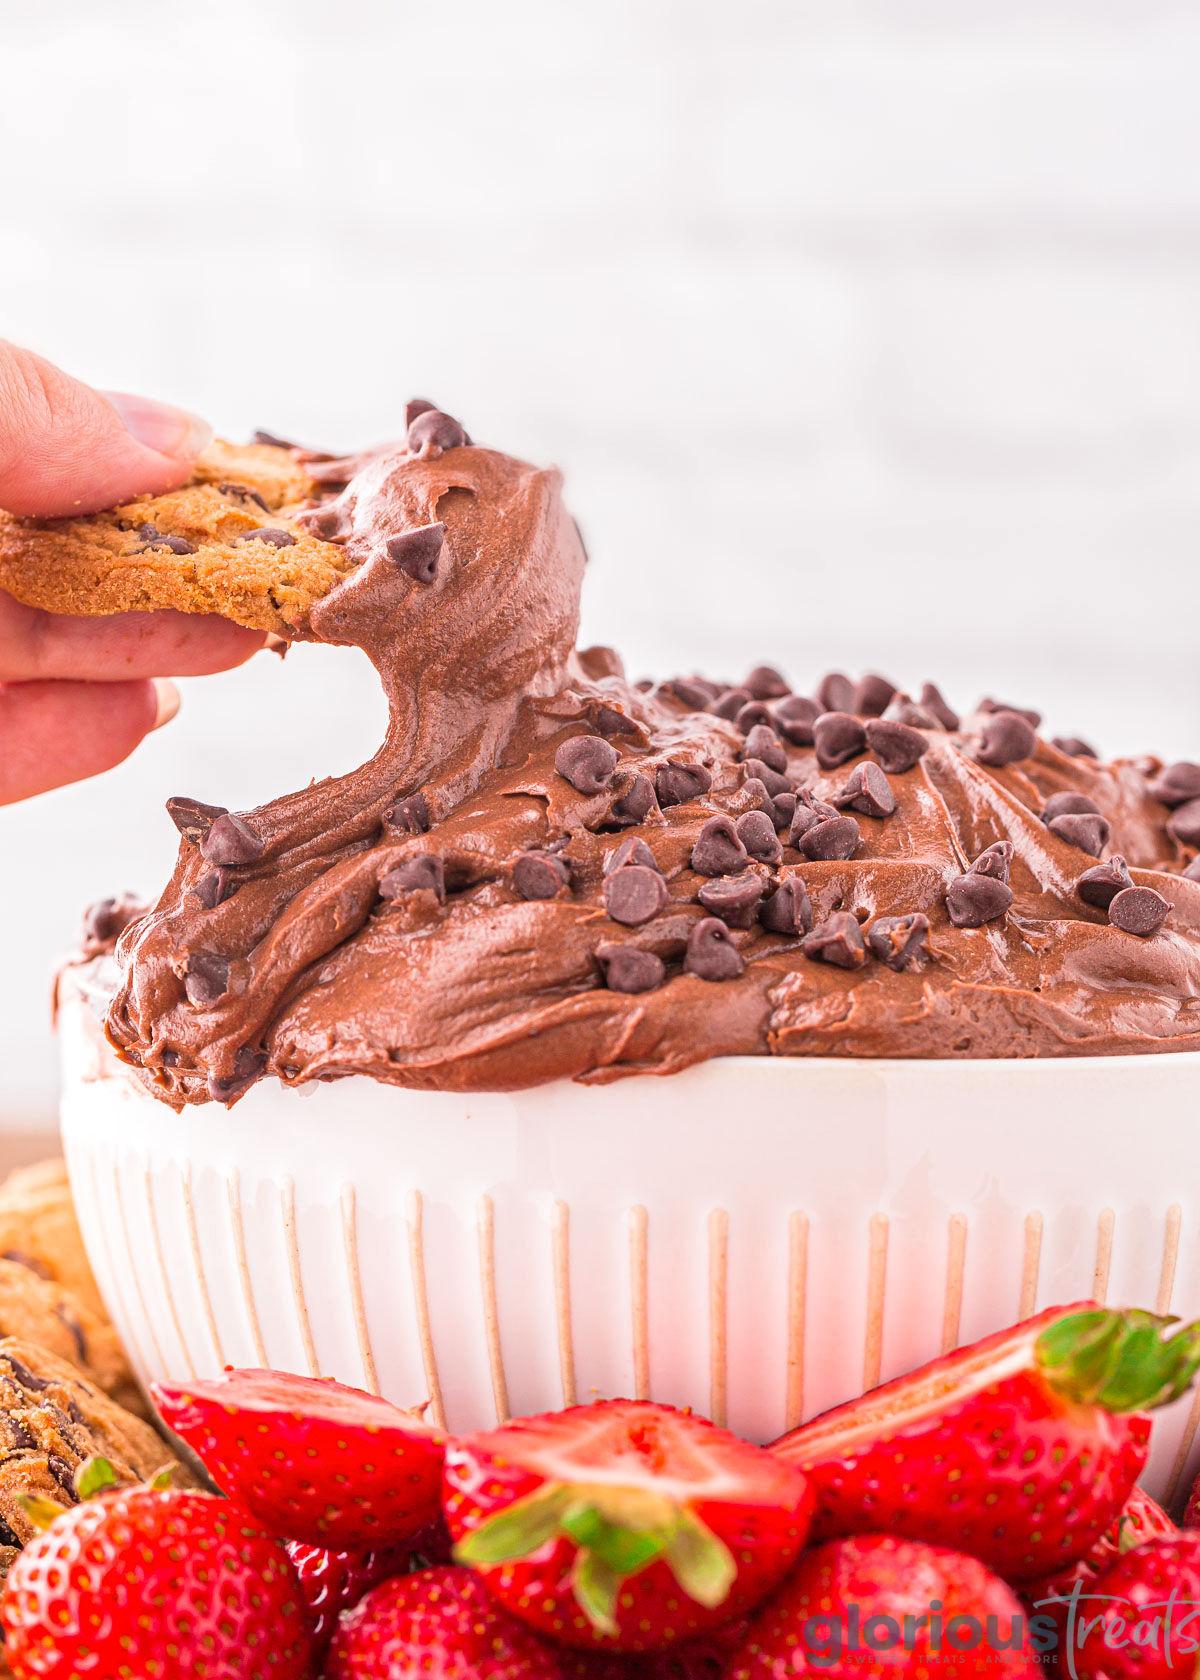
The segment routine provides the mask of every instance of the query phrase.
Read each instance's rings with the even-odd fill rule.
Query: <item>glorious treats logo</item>
[[[1087,1591],[1077,1582],[1069,1594],[1050,1594],[1030,1602],[1027,1613],[978,1615],[954,1612],[938,1599],[931,1599],[926,1613],[899,1616],[873,1613],[867,1607],[852,1603],[843,1614],[816,1613],[802,1622],[798,1639],[811,1669],[832,1669],[848,1654],[926,1653],[940,1657],[940,1668],[951,1672],[960,1657],[965,1671],[976,1672],[973,1656],[981,1651],[1056,1657],[1060,1671],[1075,1680],[1082,1680],[1076,1657],[1087,1646],[1086,1675],[1094,1674],[1100,1653],[1138,1653],[1141,1660],[1155,1659],[1189,1677],[1200,1671],[1200,1600],[1184,1596],[1177,1587],[1161,1598],[1134,1599]]]

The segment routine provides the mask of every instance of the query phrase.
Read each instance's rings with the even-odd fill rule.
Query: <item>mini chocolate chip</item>
[[[1036,733],[1042,721],[1042,714],[1033,709],[1016,706],[990,698],[985,698],[978,703],[977,712],[986,714],[1012,713],[1024,719]]]
[[[803,696],[791,695],[772,708],[772,722],[777,732],[795,745],[811,745],[813,741],[813,723],[821,713],[821,709],[816,701]]]
[[[725,924],[718,917],[708,916],[695,923],[689,934],[683,966],[685,971],[707,981],[719,982],[737,978],[744,971],[745,963],[733,942]]]
[[[422,458],[435,458],[446,450],[468,445],[470,440],[465,430],[459,422],[440,410],[430,408],[423,411],[414,418],[407,431],[406,444],[410,453]]]
[[[227,959],[216,953],[196,950],[190,954],[187,960],[185,975],[185,990],[189,1002],[198,1008],[208,1008],[214,1006],[227,994],[229,987],[230,964]]]
[[[378,888],[380,896],[386,900],[392,900],[407,892],[421,890],[433,891],[439,902],[444,902],[446,895],[444,865],[441,857],[431,853],[422,853],[405,861],[385,874],[380,880]]]
[[[734,720],[737,728],[747,737],[755,728],[764,727],[770,730],[773,737],[772,713],[763,701],[751,700],[741,707]]]
[[[166,1047],[160,1051],[160,1062],[165,1067],[174,1067],[179,1065],[180,1057],[179,1052],[175,1049],[171,1047]]]
[[[598,704],[590,714],[590,720],[599,734],[608,737],[632,736],[640,733],[639,725],[615,707],[605,704]]]
[[[700,889],[697,896],[704,908],[721,918],[727,925],[746,930],[753,925],[756,913],[766,890],[767,882],[753,870],[748,869],[735,876],[725,876],[706,882]]]
[[[748,758],[743,762],[744,786],[746,781],[756,780],[762,783],[772,798],[793,790],[786,775],[776,770],[759,758]]]
[[[1068,756],[1098,759],[1099,755],[1096,750],[1085,741],[1077,737],[1054,737],[1051,744],[1058,750]]]
[[[204,908],[211,910],[234,896],[239,889],[239,885],[227,868],[214,868],[199,877],[190,890]]]
[[[250,500],[254,502],[265,511],[269,511],[268,504],[259,492],[247,486],[233,483],[220,483],[217,487],[219,492],[243,501]]]
[[[56,1304],[53,1309],[54,1315],[72,1338],[79,1361],[85,1364],[88,1358],[88,1344],[83,1328],[76,1318],[60,1304]]]
[[[281,528],[254,528],[239,535],[234,541],[239,545],[259,541],[278,549],[295,545],[296,537],[291,533]]]
[[[267,431],[259,429],[253,432],[251,442],[257,445],[265,445],[280,449],[290,451],[300,446]]]
[[[802,836],[819,823],[838,818],[838,813],[835,807],[816,798],[810,789],[803,788],[795,794],[796,802],[789,832],[789,844],[798,845]]]
[[[935,717],[945,730],[955,733],[960,727],[960,717],[946,701],[936,684],[927,682],[922,687],[918,700],[921,707]]]
[[[1117,893],[1134,885],[1128,870],[1126,859],[1121,854],[1113,854],[1107,861],[1082,873],[1076,883],[1076,893],[1082,901],[1098,908],[1106,910]]]
[[[621,841],[606,857],[603,867],[603,872],[606,876],[615,870],[631,865],[639,866],[657,870],[661,873],[660,867],[650,847],[640,838],[631,836]]]
[[[726,690],[711,708],[716,715],[733,722],[744,706],[751,702],[753,698],[748,689],[741,687],[733,687]]]
[[[234,1061],[232,1074],[227,1077],[209,1076],[207,1083],[210,1096],[216,1101],[227,1102],[247,1089],[265,1070],[267,1063],[267,1054],[244,1045],[237,1051]]]
[[[602,967],[607,988],[620,993],[637,994],[652,990],[662,985],[666,977],[665,965],[657,955],[632,946],[615,943],[601,943],[596,950],[596,956]]]
[[[1119,891],[1113,898],[1108,908],[1110,923],[1122,931],[1143,938],[1151,937],[1163,926],[1172,907],[1165,897],[1152,888],[1132,886]]]
[[[11,1249],[4,1252],[1,1258],[21,1266],[47,1281],[52,1281],[52,1272],[40,1261],[18,1249]]]
[[[1026,717],[1014,710],[1000,709],[989,714],[982,726],[977,754],[979,762],[992,767],[1001,767],[1028,759],[1036,749],[1036,730]]]
[[[773,810],[767,814],[772,815],[774,825],[780,833],[789,830],[794,819],[797,806],[797,795],[791,791],[778,793],[772,800]]]
[[[142,553],[154,550],[166,550],[178,555],[189,555],[196,552],[193,545],[181,537],[159,533],[152,527],[143,527],[141,533],[147,539],[136,552]]]
[[[166,810],[173,823],[185,839],[195,845],[204,839],[217,819],[227,814],[227,808],[217,805],[209,805],[185,796],[173,796],[166,801]]]
[[[748,862],[748,854],[730,818],[719,814],[707,820],[700,830],[691,852],[691,865],[697,872],[710,876],[739,873]]]
[[[744,747],[740,755],[743,761],[750,759],[760,760],[778,773],[786,772],[788,761],[786,751],[772,727],[761,723],[753,726],[747,733]]]
[[[830,916],[803,939],[801,950],[808,959],[832,964],[847,969],[859,969],[866,961],[866,952],[860,926],[854,914],[839,912]]]
[[[853,706],[855,697],[855,686],[847,675],[835,671],[827,674],[822,678],[815,692],[815,698],[824,713],[850,712]]]
[[[762,810],[753,810],[745,813],[736,820],[735,827],[738,836],[750,857],[768,864],[778,863],[782,856],[782,847],[776,832],[773,818]]]
[[[1182,871],[1182,877],[1191,880],[1200,881],[1200,855],[1192,860],[1190,864]]]
[[[580,793],[590,796],[603,791],[611,781],[620,757],[609,742],[597,735],[581,735],[569,738],[558,747],[555,757],[555,770]]]
[[[912,769],[927,750],[929,743],[925,735],[913,727],[880,717],[870,719],[865,726],[867,743],[883,770],[889,774],[900,774]]]
[[[1100,807],[1088,796],[1078,793],[1066,791],[1055,794],[1048,799],[1040,814],[1040,820],[1047,825],[1051,824],[1055,818],[1070,814],[1081,814],[1100,815]]]
[[[70,1464],[59,1455],[49,1452],[46,1456],[47,1468],[60,1490],[75,1502],[78,1498],[74,1484],[74,1473]]]
[[[881,717],[897,691],[896,685],[880,675],[872,673],[863,677],[857,685],[854,701],[849,710],[860,716]]]
[[[635,864],[629,864],[610,873],[604,880],[603,895],[606,910],[611,919],[625,925],[636,926],[650,920],[667,902],[667,888],[661,873],[652,868]]]
[[[946,893],[946,908],[952,924],[960,928],[977,928],[1004,915],[1013,902],[1014,895],[1010,886],[992,875],[973,871],[959,876],[950,883]]]
[[[215,819],[200,844],[200,852],[210,864],[221,866],[236,866],[251,863],[261,856],[265,848],[265,840],[243,819],[229,811]]]
[[[885,916],[877,918],[868,931],[867,940],[872,953],[887,966],[898,972],[914,964],[922,953],[930,927],[929,919],[921,912],[900,916]]]
[[[1070,813],[1052,818],[1047,825],[1052,833],[1069,844],[1098,857],[1111,837],[1111,825],[1102,815]]]
[[[387,539],[384,546],[388,557],[408,576],[425,586],[435,582],[447,527],[442,521],[403,532]]]
[[[414,398],[409,400],[406,405],[405,416],[405,426],[407,430],[418,416],[425,413],[436,411],[436,404],[423,399]]]
[[[861,839],[860,827],[854,818],[839,816],[818,823],[807,830],[799,840],[799,849],[810,859],[821,861],[850,859],[857,849]]]
[[[813,924],[813,912],[804,883],[799,876],[789,876],[783,880],[763,903],[760,913],[761,924],[767,930],[788,936],[810,932]]]
[[[1186,803],[1200,796],[1200,765],[1185,761],[1180,761],[1161,770],[1155,779],[1148,783],[1147,790],[1153,797],[1172,807]]]
[[[430,815],[424,791],[419,790],[398,800],[385,817],[385,824],[390,828],[402,833],[417,834],[428,832],[430,825]]]
[[[782,698],[790,693],[789,684],[778,670],[768,665],[761,665],[752,669],[746,678],[743,686],[747,689],[753,698],[762,700]]]
[[[649,679],[639,679],[634,685],[636,691],[643,694],[649,693],[655,686],[654,682]]]
[[[86,942],[106,943],[117,938],[132,921],[142,914],[145,907],[136,899],[128,895],[103,899],[89,906],[84,915],[82,926],[82,937]]]
[[[884,714],[884,721],[899,723],[911,728],[930,731],[941,730],[942,726],[937,716],[930,710],[914,702],[908,694],[897,693]]]
[[[876,818],[885,818],[896,811],[896,798],[885,775],[875,762],[867,761],[853,771],[844,788],[831,802],[839,810],[852,809]]]
[[[1184,844],[1195,847],[1200,847],[1200,798],[1195,798],[1176,808],[1167,822],[1166,826],[1169,833]]]
[[[1003,840],[992,844],[979,854],[969,867],[969,873],[984,875],[1000,881],[1007,885],[1010,879],[1011,866],[1015,849],[1011,841]]]
[[[521,897],[527,901],[553,899],[570,884],[570,872],[568,862],[559,855],[545,852],[528,852],[518,858],[514,864],[512,876],[514,887]]]
[[[690,801],[709,791],[712,785],[712,777],[709,771],[702,765],[671,760],[658,767],[655,776],[655,788],[659,806],[664,809]]]
[[[819,716],[813,723],[813,740],[818,765],[825,770],[834,768],[863,752],[866,747],[866,735],[863,725],[846,711],[830,711]]]
[[[676,699],[689,710],[697,712],[707,711],[715,697],[709,686],[698,679],[677,678],[661,685],[662,690]]]
[[[656,804],[654,787],[645,775],[635,772],[623,777],[624,785],[609,809],[608,820],[615,824],[625,826],[640,824]]]
[[[747,775],[742,784],[744,794],[755,802],[755,808],[765,813],[774,820],[776,814],[775,798],[769,791],[761,778]]]

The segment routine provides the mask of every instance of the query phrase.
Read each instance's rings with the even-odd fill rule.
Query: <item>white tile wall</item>
[[[453,7],[375,0],[216,0],[192,10],[139,0],[0,0],[0,327],[102,383],[158,392],[201,409],[234,435],[257,425],[344,447],[393,432],[404,397],[419,390],[461,413],[481,439],[563,464],[593,555],[584,635],[618,641],[638,673],[696,666],[727,672],[772,655],[803,680],[828,664],[877,665],[909,681],[936,674],[963,701],[986,689],[1045,706],[1054,726],[1094,734],[1107,749],[1200,753],[1196,556],[1200,537],[1200,16],[1189,0],[459,0]],[[0,851],[10,885],[0,926],[0,1115],[12,1125],[51,1111],[55,1075],[44,1002],[49,970],[84,901],[118,887],[154,888],[172,854],[161,798],[180,790],[238,805],[352,763],[375,745],[380,704],[354,656],[303,650],[230,676],[187,684],[182,716],[112,776],[0,814]]]

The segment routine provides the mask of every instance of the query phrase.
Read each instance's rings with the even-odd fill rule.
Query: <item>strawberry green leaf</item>
[[[658,1529],[628,1529],[608,1519],[591,1504],[582,1503],[568,1509],[563,1518],[562,1529],[583,1550],[590,1552],[618,1577],[624,1578],[645,1568],[663,1554],[667,1537]]]
[[[179,1468],[178,1464],[174,1462],[169,1462],[156,1473],[147,1484],[152,1491],[164,1491],[172,1487],[174,1480]]]
[[[17,1494],[17,1502],[26,1516],[36,1529],[43,1532],[60,1516],[64,1514],[64,1508],[53,1501],[37,1495]]]
[[[614,1636],[619,1633],[616,1612],[622,1578],[592,1552],[581,1550],[577,1556],[571,1578],[574,1596],[581,1609],[598,1632]]]
[[[1096,1404],[1113,1413],[1126,1413],[1153,1409],[1179,1397],[1188,1389],[1200,1364],[1200,1323],[1184,1327],[1167,1338],[1164,1333],[1178,1320],[1138,1310],[1095,1309],[1066,1315],[1048,1327],[1036,1341],[1036,1360],[1049,1385],[1064,1397],[1081,1404]]]
[[[94,1456],[85,1461],[77,1473],[75,1481],[75,1491],[80,1502],[86,1501],[105,1491],[118,1485],[118,1480],[114,1467],[108,1459],[100,1456]]]
[[[718,1608],[728,1597],[737,1575],[737,1564],[729,1549],[698,1517],[684,1511],[666,1549],[666,1560],[679,1586],[691,1599],[709,1609]]]
[[[483,1568],[527,1557],[561,1534],[563,1514],[574,1499],[572,1490],[560,1484],[549,1484],[530,1496],[502,1510],[457,1543],[453,1550],[457,1561],[472,1567]]]

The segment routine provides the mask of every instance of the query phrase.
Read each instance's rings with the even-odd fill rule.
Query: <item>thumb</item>
[[[212,436],[209,425],[184,411],[146,399],[117,393],[100,394],[33,354],[0,340],[0,507],[17,515],[64,516],[93,512],[145,493],[160,493],[186,482],[196,456]]]

